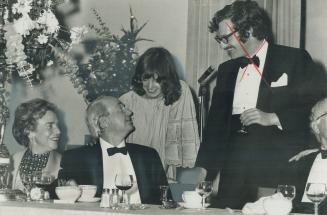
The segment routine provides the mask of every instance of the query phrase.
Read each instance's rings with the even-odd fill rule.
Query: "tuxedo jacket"
[[[326,78],[324,74],[318,72],[315,65],[310,56],[305,50],[270,44],[268,48],[260,85],[256,107],[262,111],[270,113],[276,113],[283,129],[280,129],[276,126],[263,126],[256,124],[249,126],[250,132],[255,132],[256,136],[256,140],[260,146],[267,147],[275,146],[281,148],[284,154],[283,159],[287,164],[287,157],[304,148],[310,135],[309,122],[309,117],[312,106],[320,99],[327,94],[324,88]],[[217,82],[213,92],[211,105],[208,116],[207,124],[205,128],[203,142],[200,147],[197,159],[196,166],[204,167],[208,172],[208,178],[215,176],[217,172],[222,168],[227,158],[226,156],[231,135],[231,122],[234,92],[239,66],[236,59],[232,59],[221,64],[218,69]],[[284,73],[287,75],[288,81],[286,86],[274,87],[270,86],[272,82],[277,82]]]
[[[167,179],[160,159],[157,152],[154,149],[140,145],[127,143],[126,146],[131,159],[134,170],[136,175],[141,202],[145,204],[160,204],[160,185],[167,185]],[[102,151],[99,143],[92,146],[84,146],[80,148],[69,150],[64,153],[61,164],[61,169],[58,176],[59,179],[67,179],[65,180],[74,179],[79,184],[97,185],[97,191],[96,196],[100,196],[103,188],[103,166]]]

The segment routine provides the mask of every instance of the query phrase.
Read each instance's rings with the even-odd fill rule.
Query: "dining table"
[[[194,214],[217,215],[242,215],[241,211],[228,209],[208,208],[206,210],[196,209],[186,209],[182,207],[178,207],[173,209],[161,209],[159,205],[144,205],[143,209],[125,210],[116,210],[108,208],[101,208],[99,202],[92,203],[78,202],[71,204],[56,203],[50,200],[41,202],[33,201],[28,202],[26,201],[16,201],[0,202],[0,214],[9,215],[105,215],[114,215],[118,214],[123,215],[176,215],[178,214],[183,215]],[[290,215],[309,215],[307,214],[291,213]]]

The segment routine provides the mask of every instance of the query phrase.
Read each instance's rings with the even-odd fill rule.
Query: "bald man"
[[[115,188],[115,178],[116,174],[121,173],[132,175],[135,181],[134,185],[129,191],[130,203],[156,204],[160,204],[160,185],[167,185],[167,179],[158,154],[154,149],[136,144],[125,143],[125,138],[135,129],[131,118],[132,112],[122,103],[116,98],[107,96],[97,99],[88,106],[86,113],[86,120],[90,131],[93,136],[98,139],[98,143],[93,146],[84,146],[80,148],[71,150],[64,153],[58,178],[68,180],[73,180],[78,184],[86,184],[97,185],[97,191],[96,196],[100,196],[103,188]]]
[[[317,103],[312,109],[310,119],[311,124],[310,125],[312,132],[316,138],[319,144],[319,148],[315,148],[306,150],[302,152],[290,159],[290,161],[303,162],[313,164],[309,170],[309,175],[305,184],[300,188],[302,193],[294,203],[295,203],[294,207],[296,212],[312,213],[313,209],[312,202],[306,197],[305,190],[309,182],[310,183],[318,183],[327,184],[327,97]],[[325,200],[320,207],[320,214],[327,214],[327,203]]]

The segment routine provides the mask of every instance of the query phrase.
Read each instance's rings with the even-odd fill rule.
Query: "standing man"
[[[167,181],[165,173],[158,154],[154,149],[141,145],[126,143],[125,139],[134,129],[132,118],[132,112],[121,102],[117,98],[106,96],[97,99],[88,106],[86,120],[91,133],[96,138],[98,138],[98,143],[93,146],[87,146],[67,151],[64,154],[61,163],[61,168],[57,178],[67,180],[73,180],[78,184],[86,184],[97,185],[97,191],[96,196],[100,196],[103,188],[116,188],[115,183],[115,178],[116,174],[121,173],[132,175],[135,182],[130,190],[127,191],[130,197],[130,203],[156,204],[160,204],[160,185],[167,185]]]
[[[232,59],[225,62],[219,66],[216,86],[214,90],[203,142],[200,147],[196,166],[202,167],[207,170],[207,179],[212,180],[220,172],[220,178],[218,194],[211,202],[213,207],[222,207],[241,208],[246,202],[256,200],[258,187],[276,188],[278,183],[290,183],[297,184],[292,179],[293,174],[281,174],[291,172],[296,174],[296,170],[287,170],[288,159],[297,152],[306,147],[309,131],[309,115],[311,107],[320,98],[317,79],[318,79],[314,64],[309,54],[304,50],[288,47],[273,44],[270,20],[265,11],[254,1],[249,0],[245,1],[237,1],[216,12],[210,23],[209,30],[214,34],[216,40]]]

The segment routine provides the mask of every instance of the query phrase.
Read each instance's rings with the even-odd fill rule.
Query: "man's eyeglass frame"
[[[323,117],[327,115],[327,112],[321,115],[312,121],[317,121],[321,119]]]
[[[237,30],[234,30],[234,31],[226,35],[222,36],[218,36],[217,34],[214,38],[220,45],[222,43],[227,44],[229,41],[229,36],[230,38],[233,34],[237,32]]]

